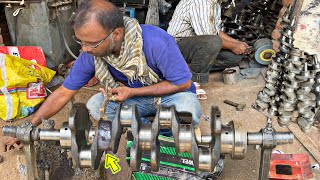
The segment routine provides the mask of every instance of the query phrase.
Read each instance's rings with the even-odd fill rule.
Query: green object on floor
[[[147,174],[138,172],[134,172],[136,173],[133,173],[133,176],[134,180],[173,180],[175,179],[165,177],[153,176],[155,175]]]
[[[193,165],[193,162],[192,157],[190,153],[186,152],[178,153],[178,157],[176,154],[176,148],[172,146],[174,146],[174,139],[170,137],[162,136],[160,134],[159,138],[160,144],[160,165],[165,165],[165,166],[177,168],[186,170],[191,172],[195,172],[195,168],[190,164],[184,165],[180,162],[192,162]],[[150,159],[149,155],[144,155],[143,154],[142,161],[150,163]],[[126,149],[130,149],[133,143],[134,142],[128,140],[127,142]],[[130,161],[130,156],[127,154],[126,160]],[[186,159],[190,161],[183,160],[181,159]]]

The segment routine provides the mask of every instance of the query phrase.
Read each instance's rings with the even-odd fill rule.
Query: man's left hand
[[[112,100],[119,102],[122,102],[129,98],[133,96],[132,92],[132,88],[126,87],[119,87],[115,88],[109,88],[109,93],[110,91],[113,95],[112,98],[109,99]]]

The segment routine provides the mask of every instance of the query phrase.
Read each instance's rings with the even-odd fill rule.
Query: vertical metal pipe
[[[259,172],[259,176],[258,180],[267,180],[269,175],[269,171],[271,158],[272,150],[271,148],[262,148],[261,150],[260,165]]]
[[[39,179],[37,172],[36,160],[34,147],[34,143],[33,142],[27,143],[29,142],[23,142],[24,144],[24,148],[27,164],[27,168],[28,180],[35,180]]]

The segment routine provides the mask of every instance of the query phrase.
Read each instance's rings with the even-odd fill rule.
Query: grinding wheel
[[[271,40],[266,38],[263,38],[256,41],[253,46],[255,51],[255,52],[254,56],[256,61],[260,64],[264,65],[268,65],[271,62],[272,58],[276,53],[273,49],[272,42]]]

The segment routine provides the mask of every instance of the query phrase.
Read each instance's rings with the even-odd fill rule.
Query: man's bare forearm
[[[140,88],[132,88],[132,92],[133,96],[161,96],[165,95],[179,92],[184,91],[189,89],[191,85],[191,81],[189,79],[189,81],[183,84],[179,85],[174,85],[172,84],[168,81],[163,81],[159,83],[153,85],[147,86]]]
[[[220,31],[219,35],[222,40],[224,40],[235,43],[239,42],[239,41],[233,38],[221,31]]]
[[[54,115],[62,109],[71,99],[77,91],[67,89],[62,86],[61,86],[56,90],[48,97],[37,111],[33,117],[32,116],[31,123],[36,126],[37,126],[42,123],[42,119],[48,119]]]
[[[222,41],[222,49],[230,49],[234,48],[234,47],[238,41],[229,36],[228,35],[221,31],[219,35]]]

